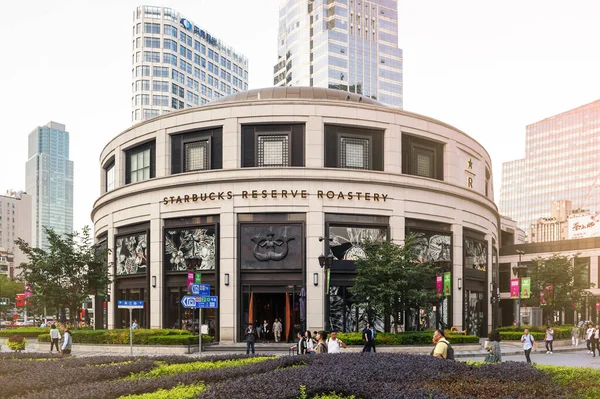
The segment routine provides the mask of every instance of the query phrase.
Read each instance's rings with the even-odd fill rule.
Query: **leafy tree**
[[[15,280],[11,279],[5,275],[0,275],[0,297],[5,297],[9,299],[10,303],[6,305],[0,305],[0,318],[5,318],[10,316],[15,305],[16,294],[24,292],[24,284]]]
[[[415,245],[417,240],[415,235],[406,236],[403,246],[390,241],[382,242],[365,242],[365,248],[366,257],[356,261],[357,275],[350,290],[356,303],[375,310],[379,313],[393,318],[396,333],[400,322],[400,316],[409,310],[429,306],[431,300],[435,295],[435,291],[430,287],[438,270],[431,262],[420,263],[416,261]]]
[[[64,323],[65,319],[65,309],[69,309],[71,319],[75,319],[82,304],[89,295],[96,294],[97,289],[105,288],[110,282],[108,275],[107,251],[103,251],[93,244],[90,229],[86,225],[81,232],[75,232],[62,235],[57,233],[52,229],[44,227],[49,242],[48,251],[32,247],[26,242],[20,238],[14,242],[28,258],[28,263],[21,263],[22,273],[20,278],[29,284],[34,294],[32,298],[33,305],[43,305],[61,312]]]
[[[547,258],[539,257],[533,259],[529,272],[531,279],[531,297],[528,303],[533,306],[541,305],[544,310],[544,318],[549,324],[552,320],[556,311],[569,311],[575,308],[581,308],[582,304],[585,299],[585,290],[592,286],[589,280],[587,262],[578,261],[577,255],[571,257],[555,254]],[[543,295],[543,301],[540,300]]]

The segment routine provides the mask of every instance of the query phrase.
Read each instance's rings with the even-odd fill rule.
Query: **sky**
[[[177,1],[171,0],[141,2],[129,0],[32,0],[27,2],[9,1],[2,5],[3,22],[0,26],[0,37],[4,37],[0,68],[0,115],[3,127],[0,131],[0,194],[9,189],[24,190],[28,134],[38,126],[54,121],[65,124],[70,134],[70,158],[75,164],[74,199],[74,229],[92,224],[90,215],[94,201],[100,194],[100,152],[108,141],[131,125],[131,50],[133,10],[142,4],[172,7],[249,58],[249,89],[272,86],[272,69],[277,60],[278,0]],[[600,33],[600,0],[507,0],[500,2],[473,0],[399,0],[399,46],[403,49],[404,109],[438,119],[464,131],[482,144],[492,156],[495,197],[499,199],[502,163],[524,157],[525,126],[600,98],[600,47],[596,44]]]

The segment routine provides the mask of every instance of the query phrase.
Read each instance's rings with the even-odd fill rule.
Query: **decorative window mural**
[[[116,240],[116,276],[146,273],[147,267],[147,233],[138,233],[119,237]]]
[[[356,260],[365,258],[365,252],[363,246],[366,241],[376,242],[384,242],[387,238],[387,227],[376,227],[372,228],[362,227],[329,226],[329,235],[333,239],[330,244],[330,249],[336,260]]]
[[[487,271],[488,253],[488,247],[487,242],[465,237],[464,240],[464,246],[465,268],[483,271]]]
[[[410,232],[416,234],[416,243],[415,248],[417,257],[417,261],[422,263],[427,261],[436,262],[447,262],[451,261],[451,236],[448,234],[442,234],[429,232],[415,231]]]
[[[215,227],[209,227],[207,228],[191,228],[169,229],[165,229],[165,239],[164,266],[167,271],[206,270],[215,270],[215,256],[216,252]]]
[[[247,224],[245,223],[240,225],[240,257],[242,269],[284,269],[288,270],[295,269],[302,269],[303,265],[303,256],[302,252],[303,238],[302,225],[298,224],[275,225],[259,224]]]

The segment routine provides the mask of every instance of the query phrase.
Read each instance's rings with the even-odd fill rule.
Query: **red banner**
[[[510,282],[510,290],[511,298],[518,299],[520,298],[520,280],[518,279],[511,279]]]
[[[16,305],[17,307],[21,307],[25,306],[25,302],[24,304],[25,299],[25,295],[24,293],[22,294],[16,294]]]
[[[600,311],[600,302],[596,302],[596,310],[599,311]]]
[[[440,275],[436,275],[436,295],[441,296],[443,293],[443,283],[442,276]]]

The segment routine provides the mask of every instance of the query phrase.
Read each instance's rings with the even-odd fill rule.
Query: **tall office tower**
[[[600,212],[600,158],[598,154],[600,150],[600,100],[593,102],[532,124],[526,127],[526,135],[525,158],[504,163],[502,170],[502,182],[499,207],[501,213],[517,221],[520,228],[527,231],[535,224],[538,218],[551,216],[552,210],[551,201],[571,200],[573,213],[577,213],[582,209],[592,212]]]
[[[398,48],[398,7],[397,0],[284,0],[279,11],[278,60],[274,68],[274,86],[311,86],[337,89],[365,95],[386,104],[403,108],[403,87],[402,50]]]
[[[44,126],[37,127],[29,134],[28,159],[26,166],[26,183],[27,193],[32,196],[32,222],[31,245],[44,249],[48,246],[47,238],[43,226],[51,228],[58,233],[71,233],[73,229],[73,162],[69,160],[69,134],[65,129],[65,125],[54,122],[50,122]]]
[[[0,248],[4,248],[7,253],[14,254],[14,265],[17,269],[21,262],[26,262],[27,258],[14,243],[17,238],[21,238],[31,244],[32,212],[32,200],[31,196],[21,191],[7,191],[5,195],[0,195]]]
[[[246,57],[207,32],[175,10],[166,7],[140,6],[134,11],[133,20],[132,64],[132,122],[136,123],[175,110],[204,104],[216,98],[248,89],[248,61]]]

